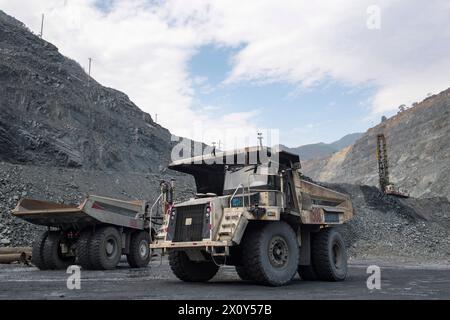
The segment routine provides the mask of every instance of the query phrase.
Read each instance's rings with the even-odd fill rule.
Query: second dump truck
[[[273,151],[267,148],[253,147],[226,153],[213,153],[209,155],[179,160],[170,165],[170,169],[189,174],[195,178],[197,193],[196,197],[180,203],[170,203],[166,210],[163,224],[150,247],[168,253],[170,266],[173,272],[179,279],[189,282],[201,282],[211,280],[222,265],[233,265],[242,280],[273,286],[280,286],[289,283],[297,273],[305,280],[342,281],[347,276],[347,258],[344,240],[335,227],[344,223],[353,217],[353,208],[350,198],[346,195],[315,184],[302,178],[299,156],[283,151]]]
[[[146,267],[151,259],[150,242],[155,230],[153,226],[158,225],[158,217],[151,217],[152,205],[146,201],[125,201],[92,195],[89,195],[79,206],[29,199],[22,199],[12,213],[16,216],[29,222],[47,228],[34,242],[32,252],[32,263],[41,270],[54,269],[64,269],[73,264],[78,264],[85,269],[104,270],[114,269],[118,264],[122,255],[126,255],[129,265],[135,268]]]

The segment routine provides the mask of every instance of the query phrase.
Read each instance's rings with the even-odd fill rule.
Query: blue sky
[[[411,105],[422,100],[430,93],[438,93],[450,87],[450,32],[450,6],[448,0],[435,0],[427,2],[420,0],[316,0],[276,1],[270,0],[77,0],[0,0],[0,8],[23,22],[35,33],[39,32],[42,12],[46,15],[44,39],[56,45],[63,54],[77,61],[86,69],[89,58],[93,59],[92,75],[99,83],[126,93],[134,103],[154,118],[158,113],[158,122],[176,135],[211,143],[232,134],[236,137],[248,136],[256,144],[256,130],[279,129],[281,143],[293,147],[310,143],[334,141],[349,133],[362,132],[379,123],[382,115],[393,116],[401,104]]]
[[[115,0],[93,0],[94,6],[99,9],[103,11],[103,12],[107,12],[113,7]]]
[[[363,132],[376,123],[375,116],[367,117],[370,110],[370,99],[377,90],[369,86],[351,87],[332,80],[326,80],[311,87],[305,88],[287,81],[264,82],[246,81],[230,84],[225,83],[233,68],[233,58],[246,45],[234,46],[227,46],[210,43],[196,48],[195,53],[188,62],[188,77],[192,80],[193,94],[193,110],[210,114],[223,113],[255,112],[255,116],[250,119],[256,127],[267,129],[280,129],[280,142],[294,147],[304,144],[322,142],[330,143],[348,134],[356,132]],[[115,0],[95,0],[95,5],[104,12],[109,12]]]
[[[279,128],[281,140],[293,147],[302,144],[320,142],[332,142],[348,134],[356,132],[363,132],[375,124],[378,120],[379,116],[367,117],[370,110],[370,99],[376,90],[370,86],[350,87],[334,81],[325,81],[310,88],[303,88],[298,85],[282,81],[266,83],[243,81],[236,84],[228,84],[224,83],[231,71],[233,63],[233,57],[239,49],[213,45],[209,44],[200,48],[189,62],[189,75],[194,80],[195,104],[199,111],[232,113],[257,110],[258,112],[254,119],[255,123],[262,128]],[[291,136],[298,136],[296,145],[296,138]],[[384,114],[392,114],[391,111]]]

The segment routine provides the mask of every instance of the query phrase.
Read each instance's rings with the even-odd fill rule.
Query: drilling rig
[[[386,195],[390,195],[405,198],[409,198],[409,193],[405,191],[395,187],[393,183],[390,182],[389,177],[389,169],[387,151],[387,146],[386,139],[384,134],[377,134],[377,156],[379,176],[379,180],[380,190]]]

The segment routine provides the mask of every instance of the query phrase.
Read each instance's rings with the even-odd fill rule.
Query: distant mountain
[[[360,138],[363,136],[363,133],[352,133],[354,134],[349,134],[334,142],[329,145],[334,148],[337,152],[338,151],[347,147],[353,144]]]
[[[376,157],[376,148],[377,134],[383,133],[387,140],[390,180],[398,186],[410,191],[412,196],[419,197],[429,197],[442,196],[450,199],[450,88],[440,93],[429,97],[422,102],[405,111],[401,112],[370,129],[352,145],[326,157],[302,162],[303,173],[315,180],[325,182],[363,184],[378,186],[378,167]]]
[[[282,145],[279,146],[280,149],[299,155],[302,160],[309,160],[322,158],[330,155],[338,151],[351,145],[363,135],[363,133],[354,133],[345,136],[342,138],[334,142],[328,144],[324,143],[309,144],[294,148],[290,148],[286,146]]]

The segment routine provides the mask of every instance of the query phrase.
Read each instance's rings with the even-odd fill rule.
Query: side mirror
[[[297,170],[297,171],[301,169],[301,163],[299,162],[294,163],[292,164],[292,168],[293,170]]]

